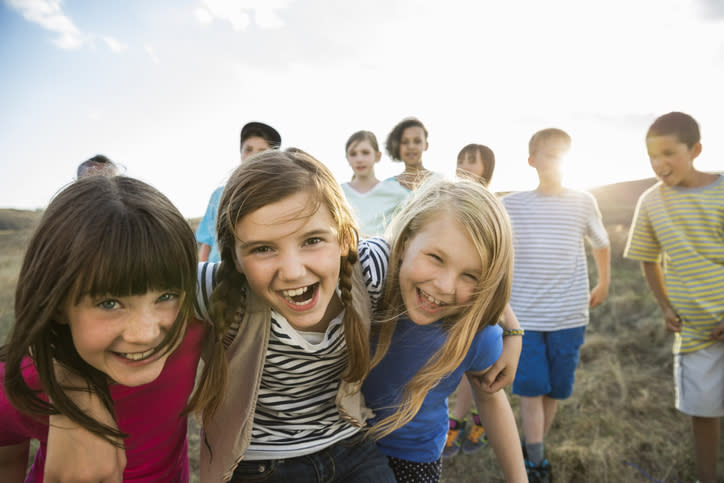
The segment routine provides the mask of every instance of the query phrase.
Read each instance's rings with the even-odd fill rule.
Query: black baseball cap
[[[241,146],[248,137],[257,136],[264,138],[269,144],[271,148],[278,149],[281,145],[281,137],[278,131],[266,124],[261,122],[249,122],[242,127],[240,137],[240,144]]]

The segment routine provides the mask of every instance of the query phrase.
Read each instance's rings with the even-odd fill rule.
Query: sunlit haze
[[[643,139],[648,126],[657,116],[676,109],[691,114],[701,123],[703,151],[695,166],[706,171],[724,170],[724,2],[717,0],[611,0],[604,2],[569,0],[474,1],[372,0],[353,2],[334,0],[181,0],[103,2],[91,0],[3,0],[0,4],[0,208],[42,209],[57,190],[73,180],[77,164],[99,152],[126,166],[126,173],[159,187],[188,217],[202,216],[210,194],[239,163],[239,130],[248,120],[265,121],[281,131],[284,147],[301,147],[328,165],[341,183],[352,176],[343,152],[348,136],[361,128],[375,132],[382,146],[389,131],[402,118],[415,115],[428,126],[430,148],[423,156],[424,166],[452,177],[458,151],[467,143],[487,144],[498,158],[491,188],[499,192],[535,188],[538,179],[527,163],[527,143],[533,131],[555,126],[570,132],[574,143],[566,162],[565,184],[581,188],[652,176]],[[376,170],[380,179],[400,172],[403,166],[384,155]]]

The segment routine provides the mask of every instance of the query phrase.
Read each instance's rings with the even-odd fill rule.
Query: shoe
[[[465,421],[460,421],[450,416],[449,421],[449,429],[445,446],[442,455],[443,458],[450,458],[456,455],[460,452],[461,441],[465,426]]]
[[[487,446],[488,444],[488,440],[478,414],[474,411],[473,416],[473,423],[466,432],[461,444],[461,449],[464,454],[469,454]]]
[[[539,466],[535,466],[532,462],[526,459],[525,461],[525,465],[529,483],[552,483],[553,481],[551,466],[547,459],[544,459]]]

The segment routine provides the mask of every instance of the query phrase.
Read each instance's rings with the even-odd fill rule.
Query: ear
[[[702,146],[701,142],[697,142],[689,151],[691,160],[693,161],[695,159],[701,154],[702,150]]]
[[[381,157],[382,153],[378,151],[375,158],[375,163],[379,162],[381,159]]]
[[[427,151],[429,146],[429,144],[426,140],[425,145],[425,146],[423,150],[423,151]]]
[[[534,167],[535,167],[535,162],[532,156],[531,155],[528,159],[528,162],[529,166]]]

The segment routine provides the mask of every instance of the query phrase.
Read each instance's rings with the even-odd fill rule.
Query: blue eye
[[[158,299],[159,302],[165,302],[174,300],[180,297],[177,293],[173,293],[169,292],[170,293],[165,293],[161,295]]]
[[[117,300],[111,299],[106,299],[108,300],[104,300],[97,304],[97,308],[98,307],[105,310],[112,310],[116,308],[119,304]]]

